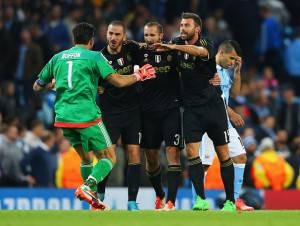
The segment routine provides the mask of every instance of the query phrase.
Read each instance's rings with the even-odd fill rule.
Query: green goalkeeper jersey
[[[57,54],[50,60],[40,73],[38,77],[41,84],[47,84],[54,78],[56,82],[55,86],[56,92],[55,112],[56,116],[54,125],[58,127],[77,128],[85,128],[101,121],[101,112],[96,103],[96,98],[98,85],[98,81],[100,77],[104,79],[109,75],[115,73],[114,69],[109,65],[105,57],[101,54],[99,52],[91,51],[79,46],[77,46]]]

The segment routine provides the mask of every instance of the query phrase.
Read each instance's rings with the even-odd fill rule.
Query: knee
[[[128,151],[128,163],[133,164],[139,164],[140,162],[140,149],[138,148],[129,148]]]
[[[168,163],[168,165],[180,165],[180,151],[176,148],[172,148],[168,149],[167,147],[166,151]]]
[[[107,157],[108,158],[110,159],[114,166],[116,164],[117,160],[116,155],[114,151],[110,151],[112,152],[108,152]]]
[[[186,154],[187,152],[187,158],[189,159],[199,157],[199,150],[191,146],[189,147],[187,144]]]
[[[236,156],[232,158],[234,163],[239,164],[245,164],[247,162],[247,158],[246,154],[241,154],[243,155]]]

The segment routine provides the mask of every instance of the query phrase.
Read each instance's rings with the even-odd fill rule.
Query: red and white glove
[[[136,76],[137,81],[144,81],[144,80],[156,78],[155,69],[151,66],[153,65],[147,64],[146,64],[133,74]]]

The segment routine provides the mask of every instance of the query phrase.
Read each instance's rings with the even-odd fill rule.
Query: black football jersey
[[[214,47],[212,42],[206,39],[201,38],[197,41],[195,45],[203,47],[207,49],[209,53],[208,57],[197,57],[183,52],[177,51],[178,62],[178,69],[180,73],[182,81],[183,87],[183,102],[185,106],[190,106],[201,105],[206,103],[210,100],[216,95],[221,95],[221,90],[219,86],[216,87],[210,84],[209,85],[209,80],[213,77],[216,72],[216,68],[215,55]],[[179,37],[172,40],[172,43],[182,45],[186,42]]]
[[[180,97],[179,86],[179,77],[177,69],[177,52],[173,51],[167,51],[159,52],[151,50],[147,48],[142,48],[140,53],[139,62],[140,67],[148,63],[152,65],[155,69],[156,73],[156,78],[154,79],[144,81],[140,83],[141,87],[141,105],[143,111],[160,111],[173,108],[179,106]]]
[[[100,80],[99,84],[104,87],[105,90],[103,94],[99,95],[99,104],[102,112],[109,113],[117,113],[129,111],[133,110],[139,107],[139,97],[136,84],[127,87],[119,88],[114,86],[105,80]],[[116,54],[110,54],[106,47],[100,51],[105,57],[108,61],[110,65],[114,68],[117,73],[125,76],[128,75],[133,74],[134,67],[137,63],[137,57],[139,52],[140,46],[136,43],[132,41],[125,41],[122,46],[121,52]]]

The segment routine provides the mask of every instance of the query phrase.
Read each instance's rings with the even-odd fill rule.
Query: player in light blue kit
[[[245,165],[247,159],[245,149],[242,143],[241,139],[236,130],[231,123],[231,122],[236,126],[240,127],[244,125],[244,122],[241,116],[233,111],[228,105],[229,96],[235,97],[239,94],[241,86],[241,68],[242,62],[240,45],[235,41],[231,40],[227,40],[220,44],[216,58],[217,68],[217,72],[221,79],[221,87],[225,103],[227,106],[228,119],[229,137],[229,155],[232,159],[234,163],[234,195],[235,197],[237,210],[248,211],[253,210],[253,208],[246,205],[239,197],[242,185]],[[202,136],[202,141],[200,149],[200,154],[205,171],[207,170],[212,163],[215,156],[215,151],[213,143],[206,133]]]

